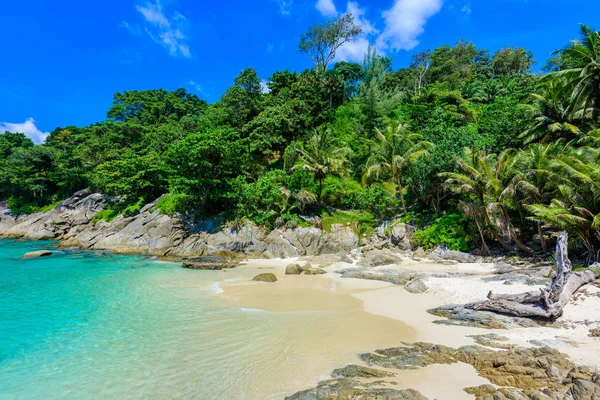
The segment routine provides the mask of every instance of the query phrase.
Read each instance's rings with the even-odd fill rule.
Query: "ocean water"
[[[50,257],[26,260],[18,258],[26,252],[46,248],[55,250],[50,242],[18,242],[0,239],[0,399],[257,399],[280,398],[313,385],[334,367],[346,364],[359,349],[372,350],[371,346],[393,344],[401,327],[385,319],[364,313],[350,298],[330,290],[289,289],[288,294],[273,290],[270,284],[247,282],[256,270],[242,268],[228,271],[195,271],[182,269],[179,264],[153,260],[138,256],[125,256],[85,251],[62,251]],[[243,283],[232,298],[226,297],[228,285],[235,287],[236,283]],[[252,302],[244,302],[245,293],[251,293]]]

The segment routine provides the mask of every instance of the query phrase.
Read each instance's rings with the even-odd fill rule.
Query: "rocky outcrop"
[[[0,237],[31,239],[29,240],[46,239],[60,240],[61,246],[97,250],[107,250],[128,254],[139,254],[186,259],[204,256],[233,256],[240,253],[248,257],[279,258],[313,256],[330,253],[348,253],[359,245],[358,235],[347,225],[334,225],[329,232],[314,228],[278,229],[269,232],[249,222],[235,227],[214,219],[191,221],[181,217],[164,215],[155,209],[156,201],[144,206],[136,216],[119,216],[110,222],[100,221],[93,223],[92,218],[107,206],[103,195],[82,190],[63,202],[50,212],[18,216],[11,215],[4,205],[0,210]]]
[[[41,251],[35,251],[26,253],[20,258],[24,259],[27,259],[44,257],[51,256],[53,253],[51,251],[45,250],[39,250]]]
[[[232,268],[236,267],[238,263],[228,258],[221,256],[204,256],[200,257],[194,258],[183,263],[182,266],[184,268],[198,270],[219,270]]]
[[[277,277],[272,273],[263,273],[256,276],[252,279],[254,281],[265,282],[269,283],[273,283],[277,281]]]
[[[435,364],[453,364],[461,362],[471,365],[479,375],[493,383],[465,389],[466,393],[475,395],[477,400],[516,399],[590,400],[598,398],[600,391],[600,375],[588,369],[576,366],[563,354],[548,347],[536,348],[513,348],[506,350],[493,350],[478,346],[465,346],[457,349],[449,347],[420,342],[413,344],[405,343],[400,347],[378,350],[372,353],[361,354],[360,359],[369,366],[363,367],[352,365],[333,371],[331,380],[320,382],[316,388],[297,393],[288,399],[344,399],[349,398],[372,399],[424,399],[419,393],[411,389],[401,390],[384,388],[393,380],[394,373],[390,369],[405,370],[416,369]]]
[[[549,322],[535,319],[505,315],[487,311],[478,311],[466,308],[464,305],[451,304],[438,307],[428,311],[430,314],[448,319],[433,321],[437,324],[461,326],[468,326],[480,328],[495,329],[511,329],[521,327],[559,326],[560,322]]]

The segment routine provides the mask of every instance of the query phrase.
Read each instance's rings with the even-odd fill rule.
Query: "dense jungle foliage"
[[[12,211],[28,213],[47,208],[85,187],[112,197],[113,205],[95,220],[135,214],[142,205],[164,195],[158,206],[161,212],[199,217],[217,215],[232,221],[250,220],[268,227],[355,221],[364,228],[395,217],[422,228],[415,239],[428,248],[444,242],[457,249],[477,249],[485,254],[492,248],[517,249],[525,254],[549,250],[553,233],[566,228],[586,261],[597,261],[600,253],[600,33],[581,25],[581,36],[556,52],[540,74],[532,74],[533,54],[522,48],[504,48],[492,54],[465,40],[414,55],[411,65],[394,71],[391,60],[370,49],[363,63],[334,62],[335,49],[361,32],[349,15],[310,28],[300,41],[300,51],[313,59],[317,68],[300,72],[278,71],[268,78],[266,90],[254,69],[244,69],[217,103],[209,104],[183,89],[168,92],[163,89],[117,93],[104,121],[85,127],[66,126],[54,129],[43,145],[35,145],[22,134],[6,133],[0,136],[0,199],[6,199]]]

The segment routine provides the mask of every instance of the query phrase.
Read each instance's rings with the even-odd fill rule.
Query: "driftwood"
[[[562,232],[558,238],[556,249],[557,272],[549,287],[541,289],[537,292],[530,292],[513,295],[497,295],[490,292],[487,300],[466,305],[466,307],[475,310],[484,310],[510,314],[522,317],[537,317],[555,319],[562,316],[564,308],[568,303],[573,294],[582,286],[595,280],[595,274],[591,271],[573,272],[571,263],[568,257],[568,236],[567,232]]]

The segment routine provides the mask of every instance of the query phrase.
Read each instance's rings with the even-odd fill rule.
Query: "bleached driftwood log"
[[[475,310],[483,310],[494,311],[524,317],[537,317],[555,319],[562,316],[564,308],[568,303],[573,294],[582,286],[594,281],[596,275],[591,271],[573,272],[571,263],[568,257],[568,235],[565,231],[558,236],[556,251],[557,273],[549,287],[540,289],[540,292],[530,292],[514,295],[497,295],[490,292],[487,300],[466,305],[466,307]]]

